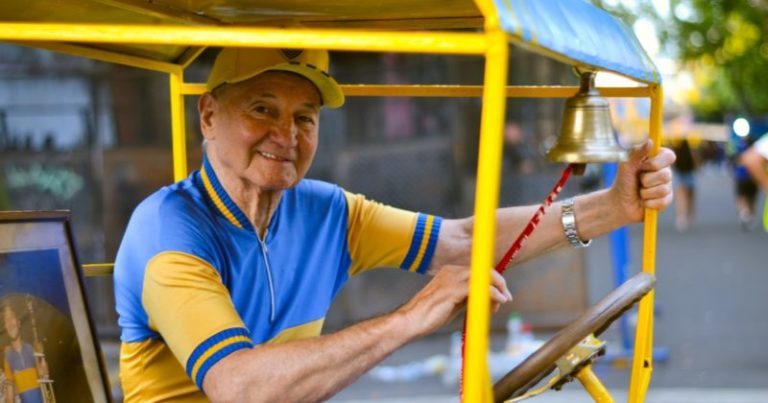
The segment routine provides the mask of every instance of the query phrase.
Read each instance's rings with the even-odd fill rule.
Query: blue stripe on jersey
[[[427,219],[427,215],[419,213],[418,215],[417,224],[413,236],[409,250],[406,256],[401,265],[401,268],[408,270],[411,266],[416,258],[417,257],[424,233]]]
[[[186,369],[187,374],[197,385],[202,390],[203,381],[205,376],[210,368],[219,361],[235,351],[253,348],[253,344],[250,340],[247,329],[234,328],[222,331],[212,336],[199,345],[190,356],[187,362]]]

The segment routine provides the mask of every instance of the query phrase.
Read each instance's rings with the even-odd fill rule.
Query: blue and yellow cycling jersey
[[[169,398],[204,399],[200,391],[205,374],[217,362],[233,352],[264,343],[292,340],[319,335],[327,311],[334,297],[350,276],[374,267],[397,267],[421,273],[426,272],[436,247],[441,221],[440,217],[404,211],[372,202],[325,182],[305,180],[284,192],[263,239],[223,189],[208,161],[204,160],[202,168],[183,181],[163,188],[144,200],[132,214],[115,262],[115,289],[121,336],[121,375],[126,401],[149,401]]]

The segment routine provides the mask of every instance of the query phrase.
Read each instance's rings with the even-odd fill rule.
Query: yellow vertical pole
[[[187,166],[186,143],[185,121],[184,96],[182,93],[183,77],[183,71],[180,67],[177,72],[170,72],[170,103],[172,142],[173,167],[174,181],[179,181],[183,179],[188,175]]]
[[[630,403],[644,402],[651,378],[652,370],[653,338],[654,300],[655,294],[653,290],[641,300],[639,305],[638,322],[635,338],[635,349],[632,364],[631,378],[628,399]],[[655,261],[658,211],[654,209],[646,209],[644,220],[643,257],[642,268],[644,272],[655,275]],[[650,154],[655,156],[659,151],[661,142],[662,122],[663,90],[660,85],[652,85],[651,90],[650,131],[650,138],[654,144]]]
[[[489,288],[493,263],[493,255],[495,240],[495,212],[498,205],[502,147],[502,134],[505,106],[505,87],[507,79],[508,47],[506,35],[498,29],[487,33],[489,47],[485,59],[485,72],[479,150],[471,264],[465,346],[465,363],[463,389],[465,402],[488,402],[492,397],[487,361],[489,338],[490,294]]]

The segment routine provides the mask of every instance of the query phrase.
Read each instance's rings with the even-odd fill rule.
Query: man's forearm
[[[327,399],[348,385],[391,353],[417,336],[404,314],[397,312],[363,322],[333,334],[280,344],[269,344],[235,353],[223,360],[209,372],[204,385],[206,393],[213,401],[315,401]]]
[[[629,220],[619,214],[615,208],[617,204],[609,190],[602,190],[578,196],[574,206],[574,212],[579,237],[585,240],[603,235],[623,225],[629,224]],[[471,217],[463,220],[446,220],[441,228],[440,239],[431,270],[438,268],[445,264],[469,264],[474,219]],[[516,264],[568,244],[561,221],[561,201],[552,204],[541,218],[536,229],[514,260]],[[494,253],[494,261],[498,263],[537,210],[538,206],[500,208],[496,214],[496,247]]]
[[[612,196],[607,189],[575,197],[574,214],[579,237],[584,240],[595,238],[603,235],[629,222],[615,210],[616,203],[610,199]],[[568,244],[561,220],[562,208],[562,201],[552,204],[542,217],[536,229],[515,258],[515,264],[535,257]],[[538,208],[538,206],[525,206],[527,207],[501,209],[498,213],[497,238],[495,254],[496,262],[500,260],[512,244]]]

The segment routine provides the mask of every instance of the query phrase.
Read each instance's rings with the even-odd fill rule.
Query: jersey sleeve
[[[228,291],[223,284],[219,275],[212,265],[196,256],[178,252],[164,252],[157,255],[148,263],[144,279],[142,302],[149,318],[150,327],[159,333],[174,355],[185,369],[187,374],[201,390],[204,378],[210,368],[222,359],[238,350],[252,348],[253,344],[248,331],[234,308]]]
[[[348,210],[348,246],[352,262],[349,272],[351,276],[375,267],[396,267],[413,272],[426,273],[435,250],[442,220],[441,217],[419,213],[410,212],[367,200],[361,195],[345,192]]]

